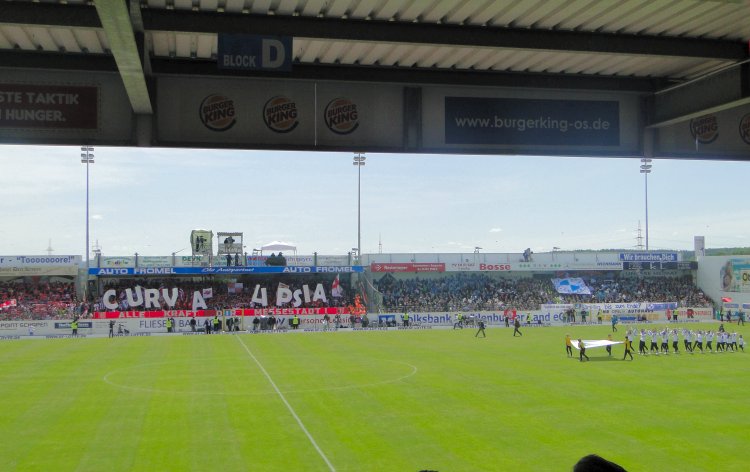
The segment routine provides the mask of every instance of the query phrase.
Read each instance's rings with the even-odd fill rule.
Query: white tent
[[[273,241],[269,243],[261,246],[261,251],[293,251],[296,255],[296,247],[294,244],[280,241]]]

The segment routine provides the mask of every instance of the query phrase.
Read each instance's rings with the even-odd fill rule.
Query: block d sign
[[[237,34],[226,34],[220,33],[218,37],[218,67],[223,69],[246,70],[290,71],[292,63],[292,37],[268,36]]]

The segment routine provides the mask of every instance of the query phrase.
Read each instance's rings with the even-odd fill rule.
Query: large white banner
[[[78,270],[81,260],[81,256],[66,255],[62,256],[53,256],[45,255],[43,256],[0,256],[0,277],[20,277],[43,276],[74,276],[78,274]]]

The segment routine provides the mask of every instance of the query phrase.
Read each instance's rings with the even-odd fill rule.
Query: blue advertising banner
[[[219,33],[218,37],[217,60],[220,69],[247,70],[284,71],[292,71],[292,37],[284,36],[262,36],[256,35]]]
[[[98,276],[157,275],[231,275],[254,274],[282,274],[287,273],[291,274],[350,273],[364,273],[364,266],[288,266],[284,267],[276,266],[269,267],[148,267],[126,268],[89,268],[89,274]]]
[[[636,252],[630,253],[619,253],[619,260],[631,262],[676,262],[678,259],[678,254],[675,252],[651,253],[640,253]]]
[[[469,97],[445,97],[445,136],[446,144],[483,144],[620,146],[620,114],[619,101],[531,99]]]

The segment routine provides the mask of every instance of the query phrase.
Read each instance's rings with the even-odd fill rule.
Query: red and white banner
[[[17,300],[15,299],[11,299],[3,302],[0,302],[0,310],[4,310],[3,309],[17,306]]]
[[[445,272],[445,263],[371,263],[371,272]]]
[[[212,317],[216,315],[240,316],[287,315],[318,315],[322,316],[326,314],[333,315],[349,315],[348,309],[343,307],[329,307],[327,308],[268,308],[246,309],[212,310],[180,310],[158,311],[127,311],[93,312],[93,319],[100,319],[137,318],[156,318],[173,317],[177,318],[186,317]]]

